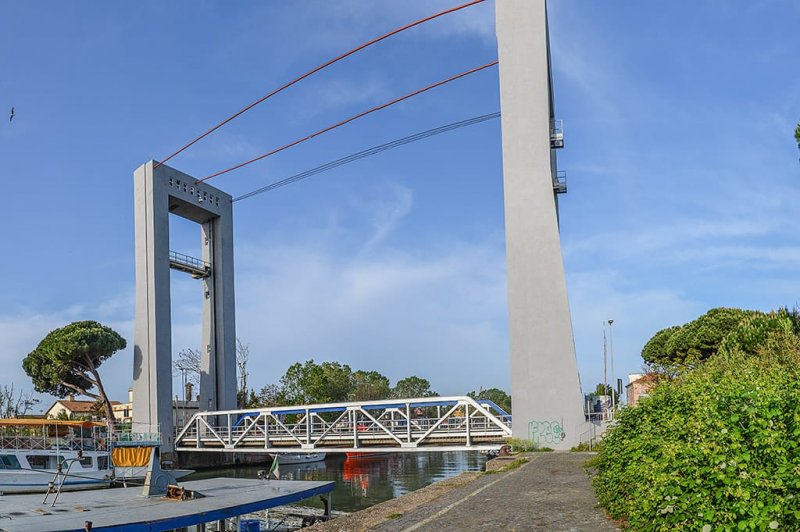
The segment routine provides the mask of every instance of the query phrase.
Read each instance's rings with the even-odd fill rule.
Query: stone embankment
[[[372,530],[385,531],[506,530],[589,531],[612,531],[618,529],[598,507],[584,465],[591,453],[535,453],[511,458],[496,459],[487,464],[488,473],[466,473],[452,479],[438,482],[420,490],[314,527],[315,531],[327,532]]]

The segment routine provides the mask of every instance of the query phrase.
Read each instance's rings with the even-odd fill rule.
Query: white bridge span
[[[239,452],[306,452],[312,450],[335,452],[357,451],[372,452],[469,450],[496,450],[511,437],[511,416],[491,401],[461,396],[371,401],[204,412],[196,413],[175,439],[176,451]]]

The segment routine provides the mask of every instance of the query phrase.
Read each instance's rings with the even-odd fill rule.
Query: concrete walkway
[[[609,521],[599,508],[583,465],[589,456],[583,453],[535,453],[529,462],[514,470],[495,474],[481,475],[466,483],[445,491],[437,497],[420,504],[402,507],[403,497],[325,524],[323,530],[359,530],[441,532],[447,530],[492,530],[605,531],[617,530],[613,522]]]

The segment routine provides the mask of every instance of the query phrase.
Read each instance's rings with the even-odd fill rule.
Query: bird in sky
[[[15,114],[15,108],[13,107],[12,106],[9,118],[9,122],[13,121]]]

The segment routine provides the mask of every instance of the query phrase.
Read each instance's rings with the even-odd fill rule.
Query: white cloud
[[[449,252],[414,257],[397,249],[385,249],[350,259],[341,257],[341,251],[301,239],[293,245],[267,246],[259,250],[251,249],[238,257],[239,264],[246,263],[250,265],[237,279],[237,315],[239,336],[251,344],[254,355],[251,359],[251,382],[261,384],[276,381],[290,363],[311,358],[349,363],[353,367],[379,370],[394,380],[413,374],[430,379],[436,389],[446,393],[466,393],[468,387],[507,385],[508,375],[504,270],[498,243],[451,248]]]
[[[350,229],[309,227],[304,234],[239,244],[237,259],[237,334],[252,347],[250,382],[258,387],[277,380],[291,363],[310,359],[339,361],[357,368],[381,371],[394,381],[413,374],[426,378],[442,393],[465,393],[474,387],[508,386],[505,267],[502,238],[494,238],[470,244],[458,241],[438,242],[434,251],[415,245],[394,245],[389,237],[413,207],[413,191],[395,184],[365,197],[353,197],[346,207],[360,219],[367,219],[365,226],[353,225]]]
[[[383,242],[411,210],[413,205],[413,191],[406,187],[395,184],[389,186],[390,198],[379,198],[375,200],[364,201],[353,196],[350,203],[356,210],[361,212],[372,228],[372,234],[363,246],[364,250],[368,250]]]

